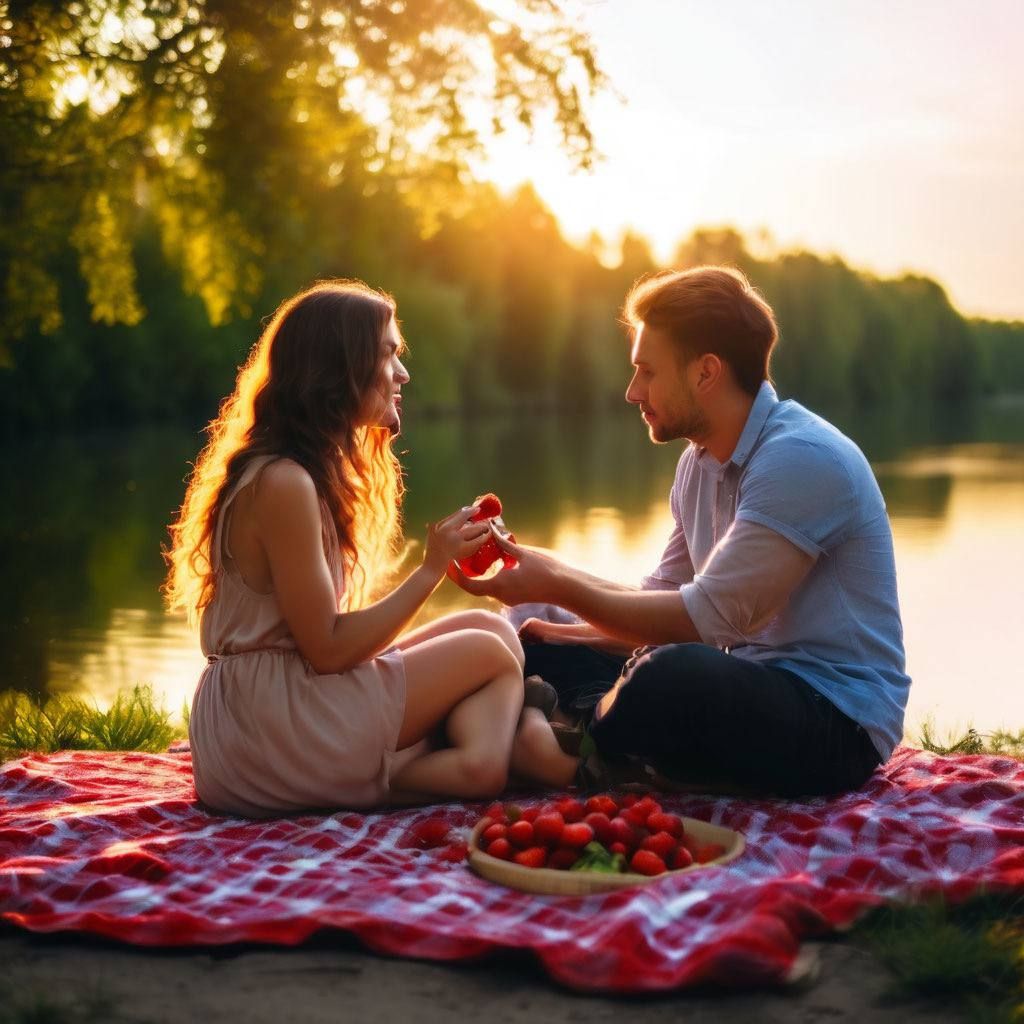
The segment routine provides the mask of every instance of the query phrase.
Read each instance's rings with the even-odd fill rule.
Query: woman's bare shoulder
[[[282,502],[291,503],[297,502],[318,504],[318,497],[315,484],[309,472],[297,462],[289,458],[279,458],[268,464],[260,474],[255,496],[257,504],[267,504],[274,505]]]

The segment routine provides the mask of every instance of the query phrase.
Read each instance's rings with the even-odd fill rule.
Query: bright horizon
[[[1024,233],[1024,63],[1017,58],[1024,35],[1024,6],[1010,0],[891,5],[877,0],[837,0],[827,5],[785,0],[769,5],[744,0],[713,6],[692,0],[582,0],[577,8],[612,87],[589,106],[596,143],[604,157],[591,173],[573,171],[550,125],[540,128],[532,141],[512,132],[495,141],[482,173],[505,191],[530,180],[572,240],[581,243],[594,229],[613,244],[628,227],[649,238],[659,261],[668,262],[676,244],[696,227],[733,225],[756,245],[756,235],[767,230],[777,249],[805,248],[885,277],[911,272],[936,278],[963,314],[1024,320],[1024,298],[1017,256]]]

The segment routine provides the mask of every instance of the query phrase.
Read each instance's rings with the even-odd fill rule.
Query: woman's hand
[[[487,521],[473,522],[469,521],[477,510],[472,505],[461,509],[441,520],[429,525],[425,546],[423,565],[440,577],[444,575],[450,562],[469,557],[478,549],[491,532]]]

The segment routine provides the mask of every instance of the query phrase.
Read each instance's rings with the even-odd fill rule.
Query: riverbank
[[[145,1021],[154,1024],[188,1021],[264,1024],[335,1022],[341,1019],[365,1022],[415,1021],[419,1024],[440,1024],[471,1015],[493,1024],[598,1024],[642,1019],[647,1024],[690,1022],[733,1024],[829,1021],[862,1024],[932,1024],[963,1019],[947,1002],[892,995],[892,976],[873,953],[852,941],[830,942],[810,947],[819,964],[816,980],[797,989],[734,992],[717,990],[685,991],[650,999],[626,999],[574,994],[555,987],[528,958],[506,955],[466,966],[390,959],[366,952],[344,937],[323,938],[293,949],[231,948],[211,951],[134,949],[79,936],[36,937],[28,933],[0,933],[0,955],[16,997],[8,1004],[11,1024]]]

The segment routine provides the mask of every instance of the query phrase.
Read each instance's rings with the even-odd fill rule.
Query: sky
[[[676,243],[696,226],[732,224],[750,236],[766,228],[779,249],[803,247],[822,254],[836,253],[852,265],[887,277],[909,271],[935,277],[964,314],[1024,319],[1024,268],[1020,257],[1024,226],[1024,1],[1019,0],[620,0],[580,0],[571,8],[590,35],[613,87],[591,105],[591,122],[603,158],[592,173],[574,172],[549,125],[530,138],[513,131],[495,141],[483,172],[505,190],[531,179],[570,237],[580,242],[594,229],[614,240],[628,224],[649,237],[660,261],[668,263]]]

